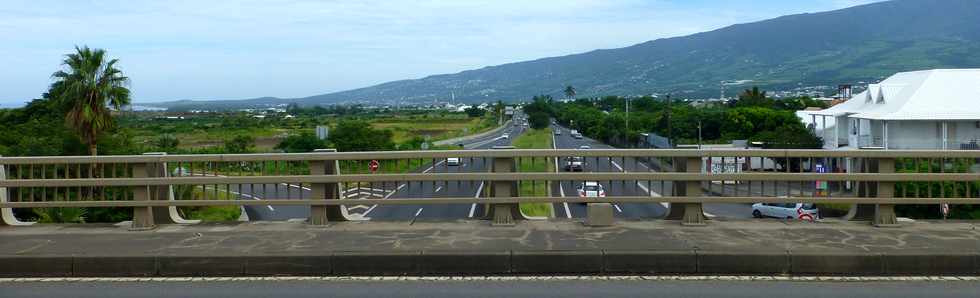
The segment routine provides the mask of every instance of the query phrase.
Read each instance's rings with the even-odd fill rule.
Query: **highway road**
[[[476,197],[486,185],[478,182],[450,182],[407,183],[403,182],[365,185],[344,190],[346,196],[353,198],[378,198],[389,199],[435,197]],[[353,203],[347,206],[352,217],[376,220],[457,219],[479,217],[484,213],[482,204],[426,205],[360,205]],[[655,197],[671,194],[671,182],[651,181],[599,181],[608,196],[651,196],[651,203],[614,204],[617,217],[627,219],[658,218],[664,216],[668,205],[656,201]],[[279,184],[263,185],[243,185],[241,190],[233,186],[231,192],[244,198],[258,200],[310,196],[309,190],[296,185]],[[659,166],[632,158],[599,158],[586,158],[585,172],[656,171]],[[304,206],[249,206],[244,208],[251,220],[280,220],[308,218],[309,208]],[[433,160],[414,170],[418,172],[488,172],[490,159],[476,158],[463,158],[458,166],[447,165],[444,160]],[[468,141],[463,144],[465,149],[489,149],[495,146],[506,146],[527,129],[520,125],[510,125],[501,132]],[[568,128],[552,125],[553,130],[560,130],[562,134],[553,136],[555,147],[559,149],[575,149],[585,146],[595,149],[609,149],[613,147],[587,137],[579,139],[572,136]],[[751,207],[746,204],[706,204],[705,210],[709,217],[732,218],[751,218]],[[586,206],[582,204],[557,203],[553,205],[556,218],[581,218],[586,216]],[[577,196],[577,190],[584,181],[564,181],[552,185],[552,194],[560,196]],[[565,160],[558,160],[557,169],[563,171]],[[502,134],[508,134],[510,138],[501,138]]]
[[[980,290],[980,282],[927,282],[923,281],[903,282],[803,282],[781,281],[714,281],[708,280],[686,281],[604,280],[598,278],[585,278],[581,280],[541,280],[507,281],[480,280],[368,281],[213,281],[191,282],[172,281],[162,282],[17,282],[0,284],[0,297],[181,297],[238,298],[261,297],[423,297],[441,298],[474,297],[668,297],[753,297],[800,296],[810,298],[833,297],[880,297],[884,298],[923,297],[976,297]]]
[[[365,184],[344,190],[344,195],[353,198],[374,198],[391,199],[429,197],[474,197],[482,187],[482,183],[458,182],[413,183],[393,182],[381,184]],[[405,220],[435,218],[464,218],[478,216],[483,212],[481,204],[466,205],[462,204],[446,205],[400,205],[396,206],[362,205],[352,203],[347,209],[353,219],[360,218],[374,220]],[[309,189],[296,185],[274,184],[262,185],[243,185],[240,191],[236,185],[229,191],[246,199],[266,200],[287,198],[308,197],[310,193]],[[309,208],[305,206],[246,206],[245,210],[250,220],[269,220],[276,221],[305,218],[309,217]],[[489,149],[495,146],[507,146],[511,144],[511,140],[517,137],[527,129],[521,125],[511,125],[497,133],[463,142],[464,149]],[[444,159],[426,163],[414,172],[488,172],[489,159],[475,158],[463,158],[458,166],[447,165]],[[508,134],[509,138],[502,138],[503,134]]]
[[[657,181],[599,181],[608,196],[651,196],[651,203],[645,204],[638,203],[624,204],[613,204],[618,218],[655,218],[664,216],[667,210],[666,205],[658,202],[654,199],[664,193],[670,193],[672,186],[668,183],[661,183]],[[585,158],[584,172],[624,172],[653,171],[650,165],[632,158],[611,158],[600,157],[596,158]],[[574,138],[568,129],[554,124],[552,130],[561,130],[561,135],[554,135],[554,144],[559,149],[576,149],[582,146],[588,146],[593,149],[613,149],[613,147],[584,136],[580,139]],[[556,218],[581,218],[586,216],[586,204],[579,204],[559,203],[554,205]],[[563,181],[552,186],[552,193],[561,196],[578,196],[577,190],[584,181]],[[560,160],[558,164],[558,170],[563,172],[566,161]]]

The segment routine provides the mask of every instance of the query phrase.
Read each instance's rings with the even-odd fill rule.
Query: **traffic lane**
[[[259,200],[268,199],[301,198],[309,198],[309,189],[300,187],[296,185],[278,184],[242,185],[241,190],[236,192],[240,197]],[[250,220],[287,220],[297,218],[308,218],[310,210],[309,206],[246,206],[244,209]],[[404,183],[397,186],[393,185],[383,190],[397,192],[406,188],[428,195],[437,196],[439,188],[418,184],[408,185]],[[499,145],[509,145],[509,140],[499,138],[504,134],[519,135],[521,132],[519,128],[511,127],[499,133],[489,137],[495,140],[480,148],[489,148]],[[381,218],[411,218],[414,206],[404,206],[403,210],[394,211],[390,210],[374,213]],[[435,210],[434,214],[438,216],[460,213],[458,210],[469,207],[447,206],[449,210]],[[454,184],[446,188],[446,193],[452,195],[457,193],[458,186]],[[432,167],[431,162],[421,167],[422,169]],[[483,140],[474,140],[466,143],[480,142]],[[471,171],[479,171],[483,168],[477,168]],[[393,183],[384,183],[385,187]],[[370,207],[367,211],[374,211]]]
[[[310,198],[311,193],[308,188],[292,184],[281,183],[277,184],[242,184],[239,196],[243,199],[262,200],[291,199]],[[245,206],[245,210],[251,221],[277,221],[301,218],[308,218],[310,210],[309,206],[274,206],[267,205],[263,206]]]
[[[478,217],[484,213],[482,204],[446,204],[444,205],[390,205],[378,206],[365,216],[375,220],[402,220],[425,219],[448,219]],[[408,183],[388,199],[452,197],[477,197],[486,183],[474,181],[470,182],[444,181],[440,182]],[[463,163],[458,166],[450,166],[444,163],[438,163],[427,172],[485,172],[489,170],[491,159],[483,158],[462,158]],[[492,142],[484,142],[473,149],[488,149],[498,146],[509,146],[512,140],[524,132],[523,128],[512,126],[500,132]],[[502,138],[502,134],[508,134],[509,138]]]
[[[660,182],[632,181],[599,181],[608,196],[659,196],[657,191],[663,189],[665,184]],[[644,168],[649,171],[649,167],[642,166],[633,158],[620,159],[603,157],[585,158],[586,163],[582,169],[587,172],[619,172]],[[651,218],[662,217],[666,212],[666,207],[658,202],[645,203],[613,204],[617,217],[626,218]],[[562,134],[555,137],[556,146],[561,149],[576,149],[586,145],[594,149],[611,149],[612,147],[597,141],[587,138],[577,139],[572,137],[566,128],[562,128]],[[573,217],[584,217],[586,213],[586,204],[571,204],[561,203],[554,206],[558,216]],[[583,181],[562,181],[557,192],[565,196],[578,196],[577,189],[581,187]]]

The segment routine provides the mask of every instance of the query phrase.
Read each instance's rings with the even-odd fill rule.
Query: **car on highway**
[[[505,139],[509,139],[509,134],[505,133],[506,134],[501,135],[501,138]]]
[[[571,130],[570,133],[571,136],[576,139],[581,139],[583,138],[581,134],[576,130]]]
[[[819,218],[819,210],[814,204],[808,203],[757,203],[752,205],[752,215],[756,218],[762,218],[767,217],[776,218],[795,219],[812,221]]]
[[[583,171],[585,162],[583,157],[569,157],[566,161],[565,167],[565,171],[569,171],[573,172],[576,171]]]
[[[588,198],[598,198],[605,197],[605,192],[601,184],[596,181],[587,181],[582,183],[578,190],[579,197]]]
[[[561,131],[560,129],[556,129],[554,132],[554,135],[559,136],[561,135]]]
[[[583,145],[579,146],[579,149],[591,149],[591,146],[587,145]]]
[[[459,166],[460,162],[460,158],[458,157],[450,157],[446,159],[446,162],[447,166]]]

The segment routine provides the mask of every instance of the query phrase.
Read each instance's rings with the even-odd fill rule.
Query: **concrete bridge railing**
[[[491,150],[368,152],[322,152],[289,154],[0,157],[0,204],[5,225],[26,225],[14,215],[13,209],[65,207],[132,207],[134,229],[148,229],[162,223],[193,223],[177,216],[174,208],[192,206],[252,206],[301,205],[310,207],[309,224],[318,225],[347,219],[342,206],[353,204],[396,205],[484,204],[482,216],[496,225],[509,225],[526,218],[519,209],[519,203],[587,203],[587,224],[600,226],[613,224],[612,203],[669,204],[666,220],[676,220],[685,225],[705,225],[704,203],[820,203],[853,204],[848,219],[869,221],[877,226],[896,226],[895,206],[902,204],[980,204],[978,163],[980,151],[834,151],[812,150],[666,150],[646,149],[574,150],[527,150],[501,149]],[[424,189],[426,185],[446,184],[488,185],[476,196],[440,196],[425,194],[396,199],[378,198],[352,200],[344,197],[344,189],[360,189],[390,191]],[[589,180],[619,191],[598,197],[564,196],[545,186],[546,191],[532,191],[550,183],[580,185]],[[458,158],[466,167],[446,165],[449,158]],[[571,164],[576,160],[582,161],[581,171],[563,171],[581,169]],[[658,172],[653,169],[674,169],[670,172]],[[265,199],[254,199],[260,192]]]

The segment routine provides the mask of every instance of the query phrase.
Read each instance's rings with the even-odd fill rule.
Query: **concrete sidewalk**
[[[705,227],[681,227],[677,221],[654,221],[619,222],[615,227],[591,228],[574,221],[546,221],[524,222],[515,227],[490,227],[488,221],[418,222],[343,222],[321,228],[293,222],[262,222],[159,226],[156,230],[139,232],[112,225],[39,225],[31,227],[0,227],[0,277],[54,276],[233,276],[256,275],[519,275],[542,274],[770,274],[827,275],[980,275],[980,231],[974,223],[906,222],[901,228],[874,228],[865,223],[832,221],[813,223],[766,220],[712,221]]]

